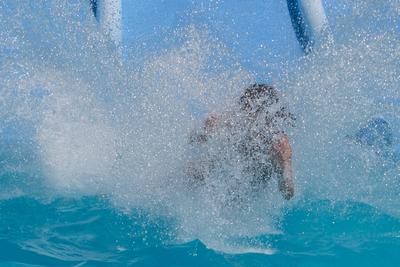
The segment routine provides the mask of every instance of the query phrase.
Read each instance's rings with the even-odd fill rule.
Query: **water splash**
[[[222,184],[220,189],[192,192],[186,188],[186,149],[189,133],[209,111],[222,111],[224,106],[232,104],[246,86],[254,82],[255,77],[241,67],[227,47],[210,35],[205,27],[193,26],[179,30],[167,41],[168,48],[148,56],[142,65],[122,67],[111,42],[99,32],[87,6],[76,1],[42,1],[28,3],[1,2],[0,20],[6,25],[0,30],[0,79],[1,157],[2,184],[6,184],[5,190],[13,189],[14,196],[34,195],[34,185],[49,194],[81,196],[91,194],[103,194],[122,210],[143,209],[175,219],[178,239],[201,239],[210,246],[235,251],[228,246],[242,243],[234,237],[255,236],[264,233],[279,233],[279,221],[285,204],[276,191],[267,191],[262,201],[250,201],[244,210],[221,206],[219,200],[225,197],[226,184]],[[363,147],[348,143],[345,137],[352,134],[371,117],[387,111],[399,115],[397,107],[376,104],[375,97],[398,98],[399,46],[398,34],[394,28],[384,32],[376,30],[366,33],[373,20],[367,15],[372,11],[381,23],[388,14],[393,23],[398,7],[397,1],[390,1],[381,8],[375,0],[361,8],[355,2],[352,16],[342,18],[333,29],[337,43],[299,61],[290,74],[290,79],[282,79],[278,84],[298,118],[295,130],[289,132],[294,148],[295,175],[299,198],[327,198],[335,201],[346,199],[367,203],[395,214],[399,206],[399,168],[397,164],[378,157]],[[256,246],[272,249],[261,242]]]
[[[350,200],[367,203],[398,215],[399,197],[399,168],[398,163],[389,158],[380,157],[369,148],[354,143],[347,137],[354,135],[369,119],[389,113],[399,118],[399,107],[376,99],[399,99],[399,66],[396,58],[400,50],[398,33],[391,22],[392,28],[381,30],[387,26],[386,21],[394,22],[395,9],[372,2],[364,4],[357,2],[351,4],[353,13],[349,16],[340,17],[335,28],[337,43],[299,61],[293,76],[283,82],[283,86],[288,88],[286,94],[300,120],[297,130],[293,134],[293,141],[296,153],[294,162],[298,175],[297,183],[302,189],[319,198],[326,198],[334,200]],[[389,5],[395,5],[395,1],[391,1]],[[376,15],[369,16],[371,12]]]

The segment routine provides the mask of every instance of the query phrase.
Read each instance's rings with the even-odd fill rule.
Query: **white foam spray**
[[[12,12],[18,10],[15,16],[6,16],[2,12],[0,18],[6,26],[0,32],[0,48],[4,52],[0,62],[1,129],[7,129],[10,121],[22,121],[32,129],[31,137],[22,138],[29,141],[29,151],[36,151],[31,159],[26,151],[21,161],[8,162],[15,168],[36,169],[35,183],[41,183],[62,195],[104,194],[122,209],[148,209],[155,213],[177,218],[177,236],[183,239],[199,238],[210,246],[219,248],[239,242],[234,238],[279,232],[276,222],[285,204],[274,186],[257,200],[250,199],[241,207],[225,206],[230,179],[224,179],[200,190],[190,192],[186,185],[186,151],[189,133],[209,111],[220,112],[225,106],[232,105],[245,87],[254,82],[254,77],[242,68],[224,45],[212,38],[205,28],[193,26],[177,31],[168,41],[170,47],[149,56],[143,65],[129,73],[121,68],[109,40],[98,32],[94,20],[89,18],[89,7],[78,2],[52,1],[36,1],[28,5],[17,3],[6,8]],[[337,38],[336,47],[328,47],[299,62],[289,79],[282,79],[277,86],[285,92],[283,97],[297,116],[297,127],[289,133],[294,149],[294,167],[298,198],[309,197],[361,201],[396,214],[399,204],[399,171],[398,166],[378,157],[364,148],[347,143],[345,136],[354,133],[363,122],[372,116],[389,111],[398,115],[398,108],[375,104],[374,97],[398,98],[399,78],[399,41],[395,30],[365,34],[365,30],[372,20],[366,15],[373,6],[379,19],[389,14],[372,0],[365,8],[354,8],[360,15],[345,17],[332,32],[345,34],[346,39]],[[390,0],[390,12],[398,9],[398,2]],[[221,176],[225,169],[234,170],[226,163],[221,169]]]

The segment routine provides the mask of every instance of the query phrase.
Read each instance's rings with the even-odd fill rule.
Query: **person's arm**
[[[285,135],[283,135],[275,142],[273,147],[275,156],[281,166],[283,172],[282,176],[278,182],[279,186],[279,190],[280,190],[284,198],[288,200],[294,196],[294,185],[292,175],[292,150],[289,141],[288,137]]]
[[[220,120],[218,115],[217,115],[211,114],[213,115],[208,116],[204,122],[203,127],[199,129],[194,130],[190,135],[189,139],[190,141],[188,142],[193,143],[202,144],[207,142],[209,134],[215,129]]]

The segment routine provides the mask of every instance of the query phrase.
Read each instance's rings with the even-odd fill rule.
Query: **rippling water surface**
[[[364,204],[351,202],[333,202],[325,200],[310,200],[299,203],[287,210],[286,214],[282,216],[280,223],[281,232],[270,234],[262,234],[252,239],[253,247],[236,247],[235,251],[225,252],[211,249],[198,239],[180,243],[173,234],[176,226],[173,219],[155,215],[136,209],[126,213],[118,212],[105,198],[85,197],[78,199],[55,199],[46,204],[28,197],[20,197],[1,201],[2,219],[0,236],[2,247],[1,261],[3,266],[118,266],[122,265],[137,266],[294,266],[376,266],[396,266],[399,262],[398,252],[400,248],[400,220],[383,213],[372,207]],[[236,240],[243,243],[249,240]]]

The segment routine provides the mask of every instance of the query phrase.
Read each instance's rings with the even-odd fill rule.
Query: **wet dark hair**
[[[281,106],[278,110],[272,113],[269,109],[272,105],[277,104],[280,100],[276,88],[270,85],[264,84],[254,84],[247,88],[239,100],[240,110],[249,112],[255,108],[257,112],[264,115],[266,122],[268,126],[274,126],[278,124],[278,120],[282,120],[291,126],[295,126],[294,125],[295,118],[293,114],[289,112],[285,106]]]
[[[258,100],[262,100],[259,104],[265,108],[270,106],[275,103],[279,102],[278,94],[276,89],[272,86],[271,86],[264,84],[253,84],[253,85],[247,88],[246,89],[243,95],[240,97],[239,102],[240,106],[242,110],[247,110],[250,108],[251,104],[256,102]]]

